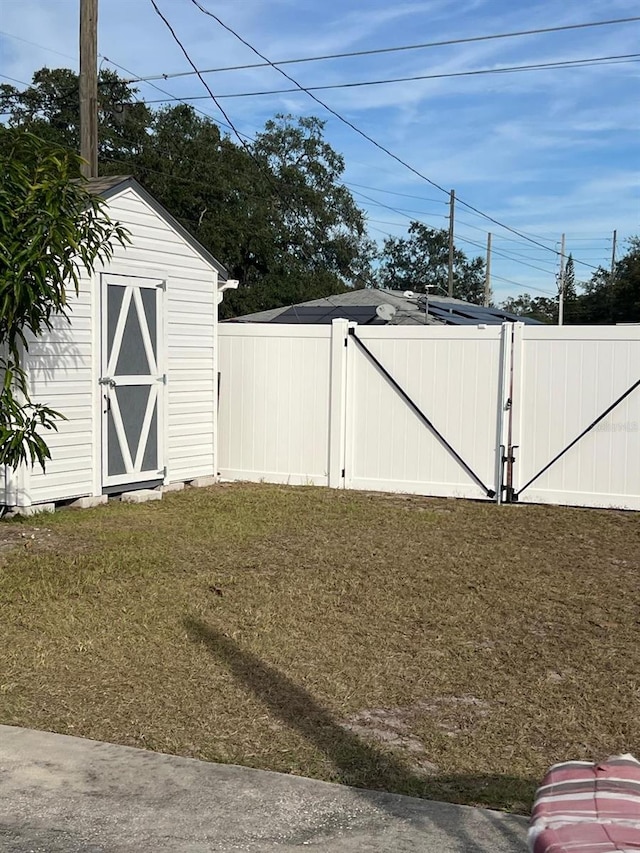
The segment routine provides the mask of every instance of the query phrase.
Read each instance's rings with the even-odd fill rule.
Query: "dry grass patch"
[[[568,758],[599,758],[612,752],[640,751],[639,640],[640,518],[638,514],[383,496],[305,488],[240,485],[166,495],[162,502],[139,506],[118,505],[0,525],[0,560],[0,722],[45,729],[224,762],[230,762],[427,797],[527,811],[536,782],[549,764]]]

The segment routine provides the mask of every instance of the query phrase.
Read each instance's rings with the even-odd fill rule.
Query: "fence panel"
[[[516,326],[514,354],[513,441],[515,446],[514,486],[518,501],[599,507],[640,508],[640,326],[588,326],[580,327]],[[623,396],[620,402],[571,447],[572,442]]]
[[[500,326],[462,328],[406,326],[359,326],[354,331],[365,347],[350,339],[347,373],[347,429],[345,463],[345,484],[348,488],[476,498],[494,498],[499,487],[500,449],[503,412],[502,389],[505,365],[504,332]],[[416,407],[431,424],[426,424]],[[403,390],[415,407],[402,395]]]
[[[218,338],[220,373],[218,424],[218,468],[220,476],[226,479],[321,485],[329,485],[329,454],[331,383],[331,327],[254,324],[220,324]]]

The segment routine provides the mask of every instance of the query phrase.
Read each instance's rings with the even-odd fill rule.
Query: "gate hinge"
[[[344,478],[345,478],[346,474],[346,470],[343,468],[341,472],[341,477]]]

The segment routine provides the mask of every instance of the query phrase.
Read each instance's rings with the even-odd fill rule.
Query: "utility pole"
[[[610,279],[610,283],[613,284],[615,277],[616,254],[617,244],[617,230],[613,230],[613,234],[612,251],[611,266]]]
[[[560,266],[559,281],[559,304],[558,325],[563,326],[564,304],[565,276],[565,235],[563,232],[561,240]]]
[[[491,258],[492,238],[492,234],[489,232],[487,236],[487,248],[486,252],[485,275],[484,302],[484,306],[489,306],[491,294]]]
[[[449,247],[448,270],[448,296],[453,297],[453,276],[454,254],[454,227],[455,205],[455,190],[451,189],[450,194],[449,228]]]
[[[80,52],[80,154],[84,161],[81,168],[82,174],[85,178],[98,177],[97,78],[97,34],[98,0],[80,0]]]

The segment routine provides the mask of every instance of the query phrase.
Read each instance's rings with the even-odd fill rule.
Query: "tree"
[[[569,255],[565,271],[564,324],[611,324],[629,322],[640,323],[640,237],[633,237],[628,240],[628,252],[617,262],[613,275],[603,268],[597,269],[587,283],[576,285],[573,258]],[[533,298],[525,294],[519,297],[510,299],[503,303],[503,309],[549,323],[558,323],[558,299]]]
[[[372,244],[366,237],[365,217],[340,179],[345,169],[344,160],[323,138],[325,123],[314,117],[294,118],[285,114],[267,122],[251,149],[261,195],[269,201],[261,213],[268,218],[269,228],[263,231],[262,255],[265,261],[259,282],[253,282],[249,276],[234,275],[241,281],[241,288],[229,298],[228,307],[240,312],[279,306],[342,292],[353,286],[363,286],[370,281],[370,261],[373,254]]]
[[[99,166],[101,175],[132,173],[240,282],[240,288],[223,301],[221,317],[278,306],[341,292],[350,286],[364,286],[370,282],[373,245],[366,237],[364,215],[341,180],[344,160],[324,139],[324,123],[314,118],[294,119],[290,116],[275,116],[253,142],[242,146],[220,132],[216,124],[184,104],[155,110],[135,101],[135,90],[112,72],[104,69],[99,76]],[[23,128],[77,151],[79,141],[78,76],[68,69],[44,69],[35,73],[32,85],[22,92],[9,85],[0,85],[0,109],[8,113],[9,126]]]
[[[525,293],[517,297],[512,297],[504,301],[501,306],[504,311],[523,317],[534,319],[544,323],[553,324],[558,322],[558,312],[557,301],[555,298],[537,297],[532,297],[529,293]]]
[[[378,286],[389,289],[411,290],[415,292],[422,292],[447,293],[448,278],[449,244],[448,233],[444,230],[430,228],[422,223],[413,220],[408,228],[408,237],[390,237],[385,239],[383,248],[379,255],[380,263],[377,279]],[[469,260],[463,251],[454,248],[454,280],[453,297],[481,305],[484,298],[484,260],[479,257]]]
[[[633,236],[628,241],[628,252],[615,264],[614,275],[600,267],[585,285],[585,293],[578,297],[580,308],[580,322],[601,324],[605,323],[640,322],[640,236]]]
[[[74,150],[79,149],[79,79],[76,73],[68,69],[50,69],[45,67],[34,73],[32,85],[23,90],[7,84],[0,85],[0,112],[9,113],[8,125],[30,131],[42,138]],[[135,100],[136,89],[125,83],[110,69],[101,69],[98,79],[99,156],[103,162],[121,161],[140,152],[144,146],[152,113],[146,105]]]
[[[576,324],[581,322],[581,307],[580,298],[577,290],[575,278],[575,266],[572,254],[568,254],[564,272],[563,318],[563,324]],[[559,306],[559,298],[556,313],[554,322],[558,322]]]
[[[222,318],[338,293],[368,281],[371,253],[364,232],[364,217],[339,179],[344,167],[342,159],[322,137],[323,123],[310,117],[296,121],[285,115],[270,121],[252,146],[242,147],[221,134],[216,125],[196,114],[191,107],[183,105],[162,110],[154,115],[144,152],[132,159],[132,170],[163,204],[229,269],[231,277],[240,280],[240,290],[228,294],[220,308]]]
[[[43,404],[33,404],[29,397],[29,385],[23,362],[30,340],[51,329],[55,316],[66,316],[68,290],[78,290],[80,273],[84,270],[91,271],[97,261],[106,261],[112,256],[115,243],[127,244],[127,231],[109,219],[102,200],[90,194],[79,178],[81,161],[78,156],[24,131],[0,128],[0,355],[0,377],[0,464],[16,469],[22,462],[38,463],[44,467],[51,454],[40,432],[56,428],[55,420],[63,416]]]

